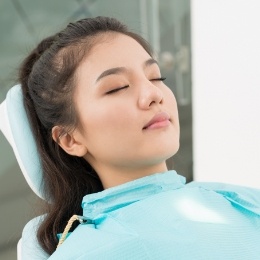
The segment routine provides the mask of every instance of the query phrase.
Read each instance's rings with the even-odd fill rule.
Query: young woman
[[[25,108],[31,124],[41,161],[43,173],[45,196],[50,202],[47,212],[40,220],[34,219],[25,226],[22,239],[22,259],[105,259],[260,259],[260,192],[257,190],[221,184],[204,184],[196,183],[185,185],[185,179],[174,171],[167,171],[166,160],[177,152],[179,145],[179,125],[176,101],[173,93],[165,84],[158,65],[147,42],[138,35],[128,30],[126,26],[112,18],[98,17],[85,19],[69,24],[66,29],[42,41],[23,62],[20,71],[20,81],[23,93]],[[62,233],[70,218],[76,214],[82,223],[76,227],[66,228],[65,236],[70,228],[70,234],[61,246],[56,249],[58,242],[58,235]]]

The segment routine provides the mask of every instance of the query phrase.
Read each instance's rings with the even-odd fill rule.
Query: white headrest
[[[24,108],[22,90],[20,85],[16,85],[9,90],[7,94],[6,98],[0,106],[0,129],[3,133],[12,147],[17,160],[23,174],[27,182],[33,191],[40,197],[44,199],[44,196],[42,188],[42,169],[36,146],[32,132],[29,123],[26,112]]]

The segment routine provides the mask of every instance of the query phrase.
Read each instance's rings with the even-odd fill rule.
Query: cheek
[[[172,91],[168,88],[165,94],[165,104],[171,116],[173,125],[175,130],[175,134],[177,134],[177,136],[175,137],[179,138],[180,134],[180,130],[179,119],[177,103],[176,99]]]
[[[138,123],[137,125],[133,123],[136,119],[135,113],[133,109],[129,109],[130,106],[125,104],[120,104],[119,103],[107,106],[106,104],[102,104],[105,106],[93,107],[93,105],[91,109],[91,113],[89,113],[89,117],[85,117],[83,124],[85,135],[85,140],[88,150],[93,157],[102,161],[113,161],[116,157],[116,160],[125,156],[127,150],[128,157],[130,152],[131,151],[135,151],[134,147],[136,147],[140,142],[140,133],[138,136]]]
[[[108,104],[104,103],[97,106],[87,106],[85,116],[82,116],[82,120],[84,128],[89,138],[92,136],[100,136],[104,135],[106,137],[113,138],[113,134],[120,134],[121,132],[129,127],[129,124],[133,119],[132,115],[128,112],[130,112],[124,104],[120,104],[116,103]]]
[[[171,110],[177,118],[178,120],[178,111],[177,102],[175,97],[172,91],[168,88],[165,90],[164,97],[166,105],[170,107]]]

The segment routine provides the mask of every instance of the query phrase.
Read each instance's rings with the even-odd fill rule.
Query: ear
[[[58,126],[56,126],[52,128],[52,137],[55,142],[58,143],[61,148],[67,153],[74,156],[83,157],[88,152],[87,148],[84,143],[83,144],[80,140],[83,138],[79,138],[79,136],[80,134],[75,130],[71,133],[60,134],[62,133],[62,127]]]

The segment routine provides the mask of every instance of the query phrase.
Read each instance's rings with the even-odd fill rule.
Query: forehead
[[[133,63],[143,62],[149,58],[150,56],[142,46],[134,39],[129,36],[123,34],[117,33],[110,33],[101,38],[100,42],[97,41],[82,63],[83,66],[92,67],[93,70],[96,66],[99,70],[106,69],[111,66],[129,66]]]

